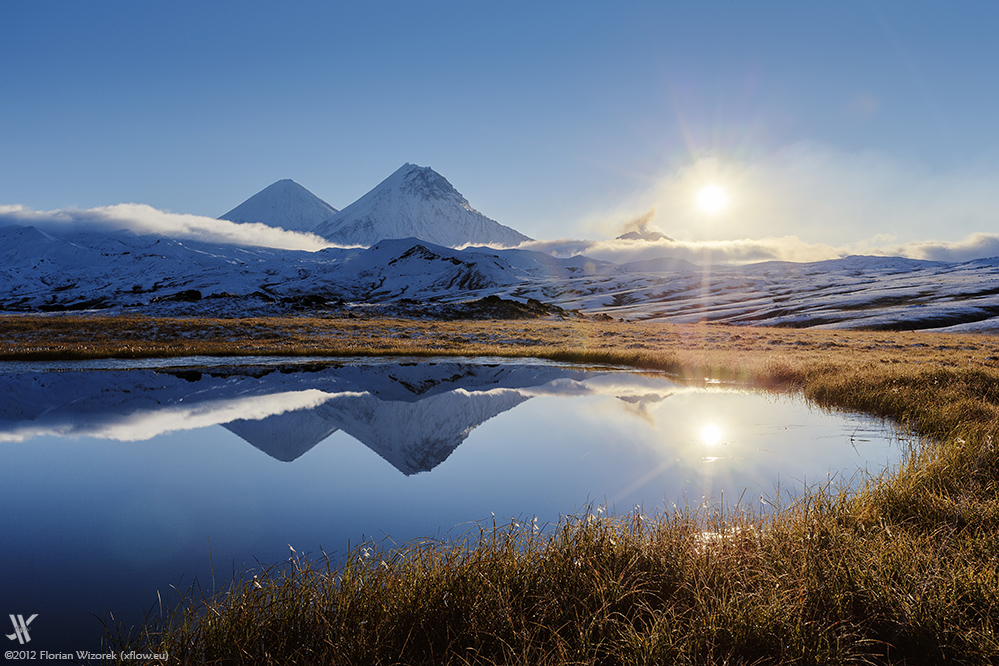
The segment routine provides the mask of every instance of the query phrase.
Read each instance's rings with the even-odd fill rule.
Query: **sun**
[[[697,200],[699,208],[704,212],[711,215],[716,214],[725,208],[728,202],[728,195],[722,188],[716,185],[707,185],[698,191]]]

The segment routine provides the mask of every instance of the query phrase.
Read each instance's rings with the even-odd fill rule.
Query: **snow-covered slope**
[[[407,163],[362,197],[316,227],[314,231],[332,242],[345,245],[371,246],[381,240],[412,237],[443,246],[456,247],[474,244],[498,246],[515,246],[530,238],[487,217],[472,208],[467,200],[442,176],[429,168]]]
[[[316,253],[177,240],[153,235],[139,236],[127,231],[108,233],[77,231],[57,236],[29,227],[0,227],[0,310],[27,311],[49,311],[103,308],[114,306],[137,307],[178,299],[190,301],[195,290],[198,298],[216,295],[218,304],[252,296],[263,303],[277,301],[287,294],[274,286],[293,284],[323,267],[333,265],[349,252],[330,248]]]
[[[0,227],[0,312],[28,312],[136,307],[149,314],[239,316],[318,312],[346,314],[356,308],[380,313],[422,316],[473,317],[559,315],[558,308],[625,319],[654,319],[678,323],[705,321],[747,325],[807,327],[976,330],[999,331],[999,259],[948,263],[885,257],[852,257],[813,263],[767,262],[744,266],[703,266],[662,258],[617,265],[580,256],[564,259],[529,250],[470,247],[460,250],[411,238],[383,240],[368,248],[332,248],[311,252],[214,244],[116,232],[75,231],[63,234],[26,227]],[[529,305],[532,299],[546,306],[528,313],[483,311],[474,305],[490,296]]]
[[[631,280],[618,280],[614,289],[595,290],[592,283],[567,288],[558,304],[630,319],[649,318],[679,323],[704,321],[770,326],[915,330],[976,324],[976,330],[999,329],[999,267],[987,262],[948,263],[887,257],[852,256],[841,259],[809,263],[769,262],[744,266],[710,266],[667,274],[639,273]]]
[[[302,186],[290,179],[283,179],[272,184],[218,218],[240,223],[261,223],[291,231],[310,232],[319,224],[339,211]]]
[[[188,312],[225,310],[236,315],[241,307],[278,311],[284,306],[297,307],[304,301],[314,304],[327,301],[386,302],[401,298],[450,302],[483,297],[499,290],[515,290],[525,282],[538,279],[553,280],[615,269],[609,264],[576,258],[559,260],[538,252],[473,248],[460,251],[414,239],[386,240],[366,249],[327,248],[317,253],[220,245],[119,232],[114,234],[76,233],[59,238],[32,228],[10,226],[0,230],[0,311],[49,311],[123,307],[183,308]]]

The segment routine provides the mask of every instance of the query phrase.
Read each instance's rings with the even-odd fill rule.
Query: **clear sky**
[[[918,241],[966,242],[972,233],[999,233],[999,5],[993,2],[843,1],[502,2],[191,2],[35,0],[0,4],[0,203],[45,210],[135,202],[178,213],[218,216],[277,179],[292,178],[339,209],[348,205],[407,161],[432,167],[450,180],[478,210],[537,239],[614,238],[629,221],[643,216],[671,237],[688,242],[797,237],[801,244],[858,250],[899,247]],[[696,194],[710,182],[725,190],[728,204],[715,215],[696,207]]]

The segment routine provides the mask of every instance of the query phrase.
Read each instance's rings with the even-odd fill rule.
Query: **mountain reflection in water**
[[[282,358],[190,367],[162,361],[159,367],[80,369],[87,364],[11,364],[0,367],[0,457],[0,529],[6,544],[0,555],[4,579],[0,600],[10,612],[39,613],[31,631],[41,649],[82,647],[97,651],[103,630],[93,615],[134,622],[173,586],[214,580],[208,550],[221,571],[238,571],[287,558],[289,543],[299,551],[342,556],[348,544],[372,538],[398,543],[421,537],[459,535],[479,521],[538,518],[540,526],[594,503],[625,513],[640,504],[647,513],[685,501],[693,506],[723,496],[757,508],[763,496],[836,477],[849,480],[862,467],[877,472],[897,462],[902,448],[878,419],[816,410],[798,398],[721,387],[704,388],[678,384],[662,374],[561,365],[538,361],[382,361],[296,362]]]
[[[445,460],[476,426],[536,395],[579,395],[595,392],[585,382],[598,374],[552,365],[477,364],[446,362],[401,362],[370,365],[281,365],[31,373],[18,373],[4,378],[10,399],[0,407],[0,441],[17,441],[41,435],[86,436],[124,441],[146,440],[170,432],[219,424],[277,460],[292,462],[340,429],[368,446],[405,475],[429,471]]]

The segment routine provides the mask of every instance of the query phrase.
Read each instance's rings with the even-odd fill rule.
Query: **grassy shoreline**
[[[857,410],[891,418],[930,440],[898,473],[872,480],[856,494],[817,487],[770,516],[686,509],[652,516],[582,516],[565,520],[547,539],[509,525],[487,529],[459,544],[418,542],[393,552],[357,552],[342,568],[297,557],[257,578],[235,580],[230,594],[195,602],[138,640],[144,652],[167,652],[179,663],[455,663],[638,664],[651,663],[987,663],[999,661],[999,560],[999,455],[994,444],[999,419],[999,339],[976,335],[765,329],[724,326],[574,321],[443,322],[337,319],[176,319],[0,316],[0,361],[205,355],[353,356],[432,355],[531,357],[666,370],[687,378],[739,380],[776,390],[797,391],[824,407]]]

